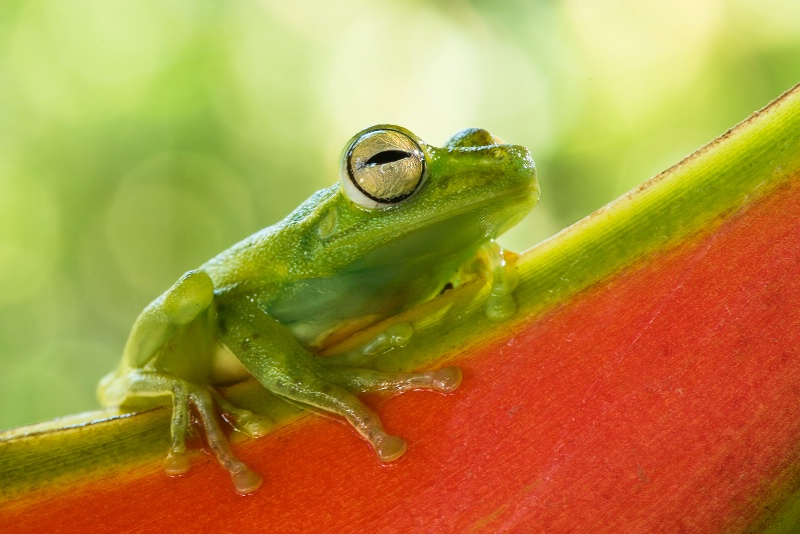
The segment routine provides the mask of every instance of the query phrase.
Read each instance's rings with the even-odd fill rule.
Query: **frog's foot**
[[[374,357],[398,347],[404,347],[409,343],[413,334],[413,328],[409,322],[398,322],[387,327],[386,330],[378,335],[371,341],[361,348],[360,352],[366,356],[370,356]]]
[[[338,368],[326,369],[324,375],[326,379],[350,391],[364,392],[381,391],[405,391],[421,389],[449,393],[458,388],[462,380],[462,372],[458,367],[451,366],[432,371],[427,371],[412,373],[398,373],[382,372],[368,369]]]

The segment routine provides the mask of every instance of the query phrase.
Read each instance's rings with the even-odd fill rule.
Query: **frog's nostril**
[[[499,138],[496,138],[487,131],[479,128],[469,128],[460,131],[454,135],[445,143],[445,148],[452,148],[478,147],[498,144]]]

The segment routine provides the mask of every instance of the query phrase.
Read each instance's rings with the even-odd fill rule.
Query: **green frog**
[[[467,129],[456,134],[440,148],[430,146],[408,130],[394,125],[378,125],[359,132],[347,143],[342,156],[339,183],[315,193],[282,221],[259,231],[186,274],[142,311],[132,328],[119,367],[102,379],[97,393],[104,406],[172,405],[171,446],[164,465],[168,475],[182,474],[190,468],[185,440],[192,421],[189,409],[193,407],[211,452],[229,473],[237,493],[248,494],[258,489],[262,477],[235,457],[216,416],[219,409],[236,429],[256,438],[266,433],[271,425],[266,418],[232,405],[215,388],[252,377],[277,397],[342,416],[372,446],[381,462],[392,462],[406,451],[406,441],[383,430],[379,417],[355,395],[362,392],[425,389],[448,393],[459,387],[462,372],[456,367],[408,373],[381,372],[369,367],[369,357],[408,343],[412,333],[410,324],[397,324],[362,352],[364,359],[327,357],[318,353],[335,341],[431,299],[476,273],[492,286],[485,310],[490,319],[503,320],[514,314],[513,277],[505,253],[493,240],[525,216],[539,199],[534,163],[525,147],[506,144],[483,129]]]

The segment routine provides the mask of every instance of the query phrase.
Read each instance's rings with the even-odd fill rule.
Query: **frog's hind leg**
[[[370,443],[381,461],[388,462],[395,460],[405,453],[407,446],[406,441],[399,437],[389,434],[384,430],[379,417],[354,395],[342,388],[332,383],[310,374],[285,383],[280,386],[272,388],[274,392],[291,400],[342,416],[364,438]]]
[[[356,397],[351,392],[364,392],[388,390],[397,391],[405,391],[417,389],[429,389],[442,392],[454,391],[460,384],[462,377],[461,369],[454,367],[446,367],[438,370],[414,373],[390,373],[364,369],[344,368],[336,367],[328,369],[317,369],[318,384],[309,390],[306,387],[301,395],[285,395],[296,400],[344,416],[353,427],[366,439],[370,442],[381,461],[388,462],[399,458],[406,450],[407,444],[402,438],[386,433],[383,429],[379,418]]]
[[[411,373],[400,373],[382,372],[369,369],[345,368],[327,368],[322,373],[325,379],[350,391],[359,392],[388,391],[405,391],[421,389],[449,393],[458,388],[462,379],[462,372],[458,367],[451,366],[432,371],[427,371]]]
[[[325,371],[311,354],[300,346],[288,330],[276,320],[265,313],[247,298],[242,298],[219,306],[220,337],[223,344],[231,350],[258,381],[271,392],[290,400],[342,416],[372,445],[380,460],[388,462],[400,457],[406,451],[406,442],[401,438],[389,434],[383,429],[380,419],[353,394],[332,382],[324,379]]]

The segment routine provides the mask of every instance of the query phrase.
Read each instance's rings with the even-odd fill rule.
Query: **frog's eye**
[[[418,144],[406,134],[393,129],[380,129],[368,132],[352,141],[344,156],[341,180],[345,193],[355,203],[368,209],[374,209],[386,207],[396,204],[410,197],[419,187],[423,181],[425,170],[425,162],[424,155]]]

